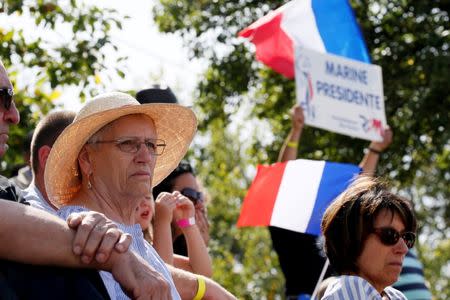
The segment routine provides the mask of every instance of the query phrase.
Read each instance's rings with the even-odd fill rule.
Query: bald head
[[[7,142],[9,138],[9,126],[18,123],[20,119],[19,114],[15,105],[14,100],[9,107],[6,103],[9,103],[10,96],[12,91],[12,85],[10,81],[5,68],[2,62],[0,60],[0,156],[3,156],[8,148]]]
[[[12,88],[12,85],[10,81],[5,68],[1,60],[0,61],[0,88]]]

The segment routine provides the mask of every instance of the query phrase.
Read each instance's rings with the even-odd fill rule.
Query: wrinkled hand
[[[170,289],[169,285],[163,276],[145,262],[142,258],[130,251],[126,253],[118,255],[118,257],[115,261],[111,269],[111,272],[114,278],[121,286],[124,292],[132,299],[171,299]]]
[[[200,209],[196,209],[195,211],[195,215],[196,223],[200,231],[200,233],[205,243],[205,245],[208,245],[209,239],[210,238],[209,233],[209,229],[210,225],[206,214],[206,210],[205,209],[201,210]]]
[[[158,221],[162,221],[170,223],[172,222],[174,210],[176,209],[177,199],[173,194],[165,192],[161,192],[158,196],[155,202],[155,216]]]
[[[383,140],[380,142],[378,142],[372,141],[369,147],[378,151],[382,152],[389,147],[392,142],[393,138],[393,133],[391,129],[392,128],[387,127],[384,131],[382,135]]]
[[[183,219],[187,219],[195,216],[195,208],[193,202],[183,195],[177,191],[176,190],[173,194],[173,195],[177,200],[176,204],[176,208],[174,211],[174,217],[175,221],[177,221]]]
[[[74,254],[81,256],[81,261],[87,264],[91,263],[93,257],[99,263],[103,263],[107,261],[114,250],[122,253],[127,251],[131,243],[132,239],[130,235],[125,233],[118,229],[116,224],[100,213],[91,211],[87,212],[73,213],[68,217],[67,222],[68,226],[76,231],[75,237],[72,244]]]
[[[304,115],[303,110],[301,106],[297,104],[292,108],[291,113],[292,125],[292,129],[295,130],[299,131],[303,129],[304,125]]]

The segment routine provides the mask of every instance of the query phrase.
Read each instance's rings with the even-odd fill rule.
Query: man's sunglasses
[[[402,238],[409,249],[411,249],[414,245],[416,237],[415,233],[411,232],[405,232],[401,233],[394,229],[395,228],[387,227],[383,227],[381,228],[377,228],[373,229],[373,233],[377,235],[382,243],[388,246],[391,246],[396,244],[400,238]]]
[[[190,199],[194,204],[195,205],[198,203],[202,203],[204,199],[203,200],[203,195],[202,193],[191,188],[185,188],[181,190],[180,193]]]
[[[6,111],[8,111],[11,107],[13,100],[14,93],[12,89],[10,88],[0,88],[0,98],[3,106]]]

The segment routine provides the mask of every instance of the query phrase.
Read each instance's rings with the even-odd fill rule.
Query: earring
[[[90,179],[91,173],[89,173],[88,176],[88,180],[87,187],[88,189],[92,189],[92,185]]]

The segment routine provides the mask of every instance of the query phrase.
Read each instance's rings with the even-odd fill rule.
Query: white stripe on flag
[[[326,52],[324,43],[318,29],[314,13],[312,9],[312,0],[295,0],[287,4],[291,4],[288,8],[284,10],[281,23],[281,27],[290,37],[295,45],[317,50],[318,51],[324,53]]]
[[[313,210],[325,164],[325,161],[313,161],[300,159],[293,161],[289,161],[286,166],[280,185],[276,201],[272,213],[270,225],[296,231],[304,232],[307,227]]]

